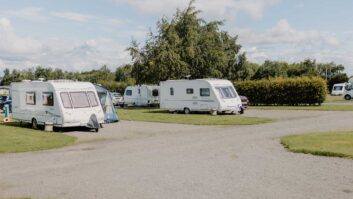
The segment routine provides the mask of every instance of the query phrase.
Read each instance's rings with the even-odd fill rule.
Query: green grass
[[[123,120],[136,121],[154,122],[165,123],[190,124],[195,125],[249,125],[265,123],[271,122],[272,120],[268,118],[250,117],[235,115],[221,115],[213,116],[209,114],[187,114],[189,115],[181,114],[173,114],[166,111],[162,111],[158,109],[138,108],[127,108],[123,109],[118,109],[119,118]]]
[[[329,133],[313,133],[302,135],[294,135],[286,136],[281,138],[281,143],[290,151],[298,153],[313,154],[313,155],[328,156],[340,157],[349,158],[353,159],[353,132],[333,132]]]
[[[303,110],[322,111],[353,111],[353,105],[343,104],[323,104],[320,106],[278,106],[250,106],[250,109],[273,110]]]
[[[19,127],[15,123],[12,125],[6,125],[0,122],[0,153],[12,153],[23,152],[44,150],[49,149],[58,148],[72,144],[75,142],[76,138],[71,136],[66,135],[57,133],[50,133],[42,131],[36,131],[31,129]]]
[[[349,103],[347,104],[352,103],[353,105],[353,100],[345,100],[343,96],[335,96],[327,95],[326,98],[325,102],[334,102],[345,103]]]

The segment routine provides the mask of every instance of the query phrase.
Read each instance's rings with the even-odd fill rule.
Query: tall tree
[[[230,36],[227,32],[218,30],[223,23],[222,21],[215,21],[207,22],[199,16],[200,11],[194,7],[194,1],[191,1],[186,9],[181,11],[179,9],[171,20],[164,18],[157,22],[157,34],[155,35],[151,32],[145,44],[141,47],[134,40],[129,49],[133,62],[132,75],[139,84],[144,83],[157,83],[164,80],[171,79],[179,79],[188,76],[192,78],[205,78],[209,77],[222,78],[237,78],[237,70],[245,63],[244,59],[245,55],[239,54],[241,46],[237,42],[237,36]]]

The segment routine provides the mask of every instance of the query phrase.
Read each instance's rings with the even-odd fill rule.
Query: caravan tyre
[[[345,95],[344,98],[346,100],[351,100],[351,96],[349,95]]]
[[[33,129],[37,130],[38,128],[38,124],[36,119],[34,118],[33,117],[31,125],[32,129]]]
[[[186,114],[190,114],[190,109],[188,108],[184,108],[184,113]]]

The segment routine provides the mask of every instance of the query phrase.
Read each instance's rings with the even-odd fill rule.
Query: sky
[[[112,71],[124,64],[131,63],[131,58],[126,49],[134,39],[143,44],[149,31],[154,31],[156,27],[156,22],[163,17],[171,18],[177,9],[184,9],[188,4],[190,0],[45,0],[0,0],[0,76],[5,68],[14,69],[24,69],[39,66],[59,68],[72,71],[85,71],[99,68],[103,65],[107,65]],[[208,21],[217,20],[224,20],[225,22],[221,29],[227,31],[232,35],[238,35],[238,41],[250,61],[260,63],[267,59],[292,62],[297,62],[308,58],[315,59],[319,62],[333,62],[344,65],[348,74],[353,75],[353,0],[334,1],[330,0],[221,0],[214,1],[206,0],[196,0],[195,6],[203,12],[199,15]]]

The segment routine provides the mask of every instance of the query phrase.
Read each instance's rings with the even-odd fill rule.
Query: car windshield
[[[218,92],[220,97],[223,98],[235,98],[237,97],[237,93],[235,91],[233,87],[229,86],[227,87],[217,87],[216,89]]]

